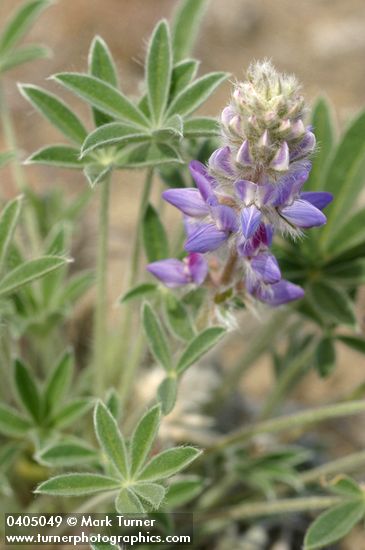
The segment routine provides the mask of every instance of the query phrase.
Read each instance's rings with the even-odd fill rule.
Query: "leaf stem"
[[[109,174],[105,180],[100,185],[99,210],[97,263],[96,272],[96,303],[94,316],[93,367],[94,378],[93,376],[95,396],[103,394],[105,378],[107,325],[107,286],[108,264],[108,248],[109,226],[109,210],[111,175]]]
[[[260,422],[236,431],[222,437],[213,445],[205,451],[205,454],[220,451],[230,446],[243,443],[258,435],[265,433],[279,433],[282,431],[306,427],[318,422],[365,412],[365,401],[354,401],[349,403],[343,403],[310,409],[305,411]]]

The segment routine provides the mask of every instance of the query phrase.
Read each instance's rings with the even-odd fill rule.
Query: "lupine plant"
[[[365,113],[360,113],[339,138],[333,128],[333,116],[327,100],[319,98],[310,110],[295,77],[279,73],[270,60],[251,63],[242,81],[231,78],[229,96],[218,117],[201,117],[195,112],[230,76],[224,71],[197,76],[199,62],[190,56],[207,1],[181,0],[171,23],[162,19],[153,30],[146,52],[144,79],[137,96],[128,97],[121,88],[117,65],[104,39],[97,35],[92,41],[85,73],[62,72],[50,77],[60,91],[71,92],[90,108],[90,120],[85,122],[53,91],[31,84],[18,84],[21,95],[69,141],[33,151],[24,163],[84,171],[86,188],[72,204],[62,189],[37,195],[29,187],[16,143],[10,114],[1,96],[2,125],[8,148],[0,157],[0,164],[11,163],[17,196],[4,203],[0,218],[0,351],[2,378],[0,412],[0,480],[8,511],[42,512],[77,511],[161,514],[161,530],[173,531],[172,511],[194,512],[194,548],[240,548],[250,541],[254,530],[259,531],[264,549],[284,532],[292,548],[329,548],[365,519],[365,496],[361,480],[365,457],[363,449],[334,459],[315,431],[310,439],[303,434],[323,422],[365,412],[363,385],[339,397],[338,402],[298,411],[291,393],[313,369],[318,377],[329,378],[336,367],[336,353],[339,342],[364,355],[365,343],[357,310],[359,290],[365,279],[365,216],[360,197],[365,176]],[[129,193],[141,196],[126,280],[117,301],[120,317],[114,328],[109,325],[108,257],[110,201],[113,185],[127,185],[130,169],[137,170],[145,184]],[[18,42],[49,2],[30,0],[11,18],[0,36],[0,72],[45,56],[46,50],[38,46],[18,46]],[[89,201],[99,201],[98,238],[95,272],[69,260],[84,208]],[[265,400],[239,414],[233,404],[245,398],[238,385],[264,354],[271,356],[274,383]],[[70,326],[77,304],[87,291],[92,302],[93,328],[87,348],[71,350]],[[205,384],[199,377],[206,371],[218,384],[205,390],[204,404],[195,405],[204,428],[184,424],[184,383]],[[239,331],[245,343],[236,365],[221,369],[227,342],[232,346]],[[182,215],[182,221],[170,218],[176,208]],[[156,374],[157,383],[150,386],[150,373]],[[92,548],[118,548],[110,544],[96,545]]]

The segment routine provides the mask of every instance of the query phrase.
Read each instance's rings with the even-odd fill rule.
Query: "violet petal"
[[[241,213],[241,223],[243,235],[248,239],[254,234],[258,227],[260,223],[261,219],[261,212],[253,205],[243,209]]]
[[[300,228],[309,228],[322,225],[326,223],[326,216],[317,208],[310,203],[302,199],[299,199],[294,201],[292,205],[285,207],[280,210],[280,214],[290,223]]]
[[[271,284],[278,282],[281,278],[281,274],[280,269],[278,263],[276,259],[272,254],[264,253],[260,253],[252,258],[251,263],[251,268],[255,273],[257,277],[261,279],[264,283]]]
[[[191,276],[193,282],[197,285],[201,285],[207,277],[208,271],[208,265],[203,255],[196,253],[190,253],[186,260]]]
[[[320,210],[323,210],[328,204],[332,202],[333,198],[332,194],[328,192],[304,192],[300,194],[300,198],[310,203],[314,206]]]
[[[165,259],[159,261],[153,262],[147,265],[146,269],[153,275],[162,282],[168,287],[173,288],[179,287],[189,283],[190,281],[189,275],[187,267],[183,262],[176,259]]]
[[[190,188],[179,188],[177,189],[170,189],[163,192],[162,195],[165,200],[177,208],[185,214],[194,217],[201,217],[205,216],[209,213],[209,209],[202,197],[198,189]]]
[[[203,253],[215,250],[217,249],[227,240],[228,236],[225,231],[220,230],[213,224],[199,224],[194,231],[192,231],[187,240],[184,247],[186,251]]]

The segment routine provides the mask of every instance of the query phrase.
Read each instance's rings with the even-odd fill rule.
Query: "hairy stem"
[[[308,497],[289,499],[280,499],[272,501],[262,502],[252,502],[231,507],[223,510],[219,510],[212,512],[204,513],[198,516],[198,521],[217,518],[221,519],[242,520],[256,517],[272,515],[280,515],[289,513],[308,512],[325,509],[343,502],[342,497],[332,496],[316,496],[312,497]]]
[[[94,319],[94,337],[93,341],[94,345],[93,354],[93,371],[94,375],[93,379],[95,395],[100,396],[103,394],[105,379],[106,351],[107,327],[107,286],[108,264],[108,247],[109,225],[109,208],[111,176],[110,175],[100,184],[98,235],[98,245],[96,275],[97,292]]]
[[[312,409],[294,414],[260,422],[236,431],[220,438],[216,443],[206,450],[205,454],[220,451],[230,446],[243,443],[258,435],[265,433],[279,433],[286,430],[291,430],[297,428],[303,428],[322,421],[351,415],[365,412],[365,401],[356,401],[352,402],[336,404]]]
[[[122,372],[119,384],[123,391],[124,398],[128,395],[133,379],[133,373],[136,367],[135,362],[129,359],[129,349],[133,327],[133,304],[129,303],[123,305],[121,324],[118,336],[114,362],[119,368],[122,363]],[[143,219],[147,208],[152,188],[153,180],[153,168],[150,168],[147,172],[140,202],[132,252],[126,290],[128,290],[137,283],[140,263],[141,249],[141,231]]]
[[[300,474],[299,478],[302,483],[309,483],[314,482],[327,475],[336,475],[340,472],[342,474],[346,472],[351,472],[356,471],[359,467],[363,468],[365,463],[365,450],[357,453],[354,453],[345,457],[337,459],[322,465],[304,472]]]

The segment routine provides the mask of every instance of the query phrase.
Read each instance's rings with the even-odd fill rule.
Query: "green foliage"
[[[143,325],[151,352],[156,359],[167,372],[172,369],[172,358],[170,348],[162,326],[158,318],[149,304],[145,303],[143,306],[142,315]]]
[[[111,492],[111,496],[115,496],[115,506],[118,513],[142,513],[160,507],[166,494],[165,480],[181,471],[194,461],[201,452],[192,447],[178,447],[165,450],[154,456],[149,460],[149,456],[159,429],[160,419],[160,406],[154,406],[144,414],[135,428],[128,446],[112,414],[101,401],[95,405],[94,418],[95,432],[105,458],[101,463],[106,473],[70,473],[58,475],[43,482],[36,489],[37,493],[62,496],[81,496],[101,492]],[[62,456],[65,456],[64,466],[70,459],[73,464],[81,462],[83,457],[88,461],[96,460],[95,450],[78,443],[71,442],[67,445],[58,445],[46,448],[39,455],[40,462],[62,464]],[[65,453],[69,450],[69,456]]]
[[[20,415],[15,408],[0,404],[0,433],[10,437],[27,439],[36,445],[40,462],[43,460],[41,451],[44,445],[49,446],[51,441],[58,437],[61,429],[67,427],[82,416],[89,410],[92,403],[89,398],[74,398],[69,401],[69,392],[71,377],[73,373],[73,357],[71,351],[66,351],[56,363],[54,367],[50,372],[48,379],[42,385],[36,378],[28,366],[18,359],[14,364],[14,384],[17,400],[23,411]]]
[[[76,169],[83,169],[86,177],[92,187],[103,181],[112,169],[155,167],[181,163],[186,153],[186,141],[219,135],[219,128],[215,121],[209,118],[191,118],[192,115],[227,77],[226,73],[211,73],[194,80],[198,65],[196,60],[185,57],[190,51],[198,23],[203,12],[203,1],[185,2],[176,16],[172,40],[168,24],[164,19],[158,23],[151,36],[146,57],[145,91],[138,102],[131,101],[120,89],[115,63],[106,43],[99,37],[95,37],[89,51],[89,73],[60,73],[53,76],[54,80],[86,102],[91,108],[96,128],[88,134],[77,116],[60,100],[52,94],[33,85],[22,85],[20,89],[25,98],[69,139],[78,145],[80,149],[70,148],[64,145],[48,146],[31,155],[27,162]]]
[[[321,98],[316,103],[313,110],[312,122],[319,146],[312,160],[313,166],[309,180],[305,185],[304,190],[325,190],[334,194],[334,200],[325,210],[327,224],[301,241],[293,243],[276,243],[276,249],[283,276],[305,287],[306,296],[296,307],[303,320],[313,322],[319,327],[320,333],[313,333],[313,337],[317,339],[313,363],[321,376],[328,376],[336,367],[336,356],[335,343],[339,329],[344,325],[354,332],[348,334],[348,346],[353,342],[358,351],[362,351],[362,339],[357,336],[358,324],[355,305],[359,288],[365,281],[365,254],[364,211],[358,199],[361,191],[365,175],[365,150],[362,137],[364,130],[365,118],[363,113],[359,114],[337,142],[335,135],[333,119],[330,107],[325,99]]]
[[[306,534],[304,545],[304,550],[314,550],[328,547],[328,545],[338,541],[347,535],[357,523],[359,523],[364,516],[365,512],[365,503],[364,498],[359,498],[342,503],[321,514],[312,524]]]

